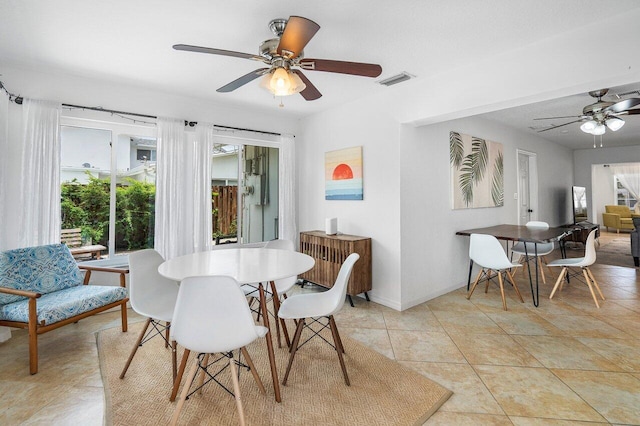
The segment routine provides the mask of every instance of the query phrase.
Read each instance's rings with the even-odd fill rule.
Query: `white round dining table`
[[[179,282],[190,276],[204,276],[223,275],[233,277],[240,284],[258,283],[260,306],[263,321],[268,330],[266,340],[276,402],[281,402],[279,382],[271,333],[269,317],[267,310],[266,297],[263,283],[270,282],[273,298],[274,308],[277,316],[279,301],[274,281],[292,276],[296,276],[313,268],[315,261],[311,256],[298,252],[278,249],[258,248],[230,248],[230,249],[206,251],[186,255],[167,260],[158,267],[158,272],[165,277]],[[179,370],[177,379],[174,384],[171,401],[175,397],[187,358],[183,357]],[[281,320],[287,341],[288,337],[284,320]]]
[[[313,268],[315,261],[311,256],[298,252],[286,250],[262,248],[232,248],[234,249],[216,250],[194,253],[174,258],[164,262],[159,266],[158,271],[163,277],[178,281],[190,276],[200,276],[223,275],[230,276],[236,279],[240,284],[272,281],[297,275],[305,272]]]

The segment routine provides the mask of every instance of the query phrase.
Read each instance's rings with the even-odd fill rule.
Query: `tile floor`
[[[574,281],[552,300],[548,299],[553,280],[541,287],[541,299],[539,308],[533,307],[527,282],[521,274],[515,275],[526,302],[519,304],[512,289],[507,289],[509,311],[503,311],[498,289],[493,285],[485,295],[480,285],[469,302],[464,289],[457,290],[401,313],[357,298],[355,308],[346,305],[336,319],[342,332],[449,388],[455,393],[426,424],[431,425],[529,425],[640,424],[640,274],[636,269],[596,264],[592,269],[607,300],[597,310],[585,285]],[[27,346],[24,331],[14,331],[14,338],[0,345],[0,425],[65,424],[99,425],[103,423],[104,398],[95,342],[95,331],[118,325],[120,315],[116,312],[98,315],[43,335],[40,340],[40,374],[28,375]],[[129,320],[137,320],[133,312]]]

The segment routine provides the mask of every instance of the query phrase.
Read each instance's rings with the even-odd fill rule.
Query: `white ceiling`
[[[214,90],[262,65],[250,60],[172,50],[172,44],[183,43],[256,54],[260,42],[273,37],[267,26],[271,19],[299,15],[315,21],[322,27],[305,49],[305,57],[374,63],[379,63],[384,71],[378,79],[309,71],[304,72],[324,96],[320,100],[308,102],[298,95],[285,98],[282,113],[300,117],[311,114],[370,95],[396,89],[377,85],[377,81],[405,71],[425,80],[462,66],[569,32],[575,29],[640,8],[638,0],[482,0],[349,0],[302,1],[298,0],[229,1],[211,0],[172,1],[162,0],[96,0],[74,1],[2,0],[0,4],[0,75],[3,64],[22,69],[70,74],[147,88],[234,105],[278,110],[279,101],[260,88],[257,80],[231,93],[221,94]],[[585,95],[489,114],[488,118],[524,129],[534,125],[533,117],[577,114],[592,100]],[[591,136],[576,133],[577,126],[567,126],[568,133],[553,131],[539,134],[557,142],[581,146]],[[3,81],[10,90],[28,96],[28,88],[12,86],[11,81]],[[630,117],[620,134],[632,128],[631,120],[640,122],[639,117]],[[610,145],[609,131],[604,138],[605,144]]]
[[[563,118],[544,120],[534,120],[538,118],[580,116],[584,106],[598,102],[587,93],[575,95],[494,112],[480,115],[484,118],[546,139],[573,149],[580,149],[593,148],[594,136],[580,131],[580,122],[571,124],[553,129],[542,131],[547,128],[564,124],[580,119]],[[640,115],[622,116],[621,117],[626,123],[620,130],[613,132],[607,129],[602,138],[602,147],[612,147],[640,145]],[[607,94],[601,100],[613,102],[629,98],[640,98],[640,92],[629,94],[625,96],[620,95],[635,91],[640,91],[640,83],[610,88]],[[600,147],[601,137],[596,135],[595,140],[596,146]],[[603,88],[592,88],[595,90]]]

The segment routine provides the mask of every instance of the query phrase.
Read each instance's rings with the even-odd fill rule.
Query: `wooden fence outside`
[[[213,207],[212,230],[214,235],[229,235],[236,234],[237,204],[238,190],[238,186],[212,186],[212,199]]]

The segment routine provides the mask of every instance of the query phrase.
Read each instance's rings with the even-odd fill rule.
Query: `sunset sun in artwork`
[[[352,179],[353,179],[353,172],[351,168],[347,165],[345,164],[339,164],[334,170],[332,176],[333,180]]]

